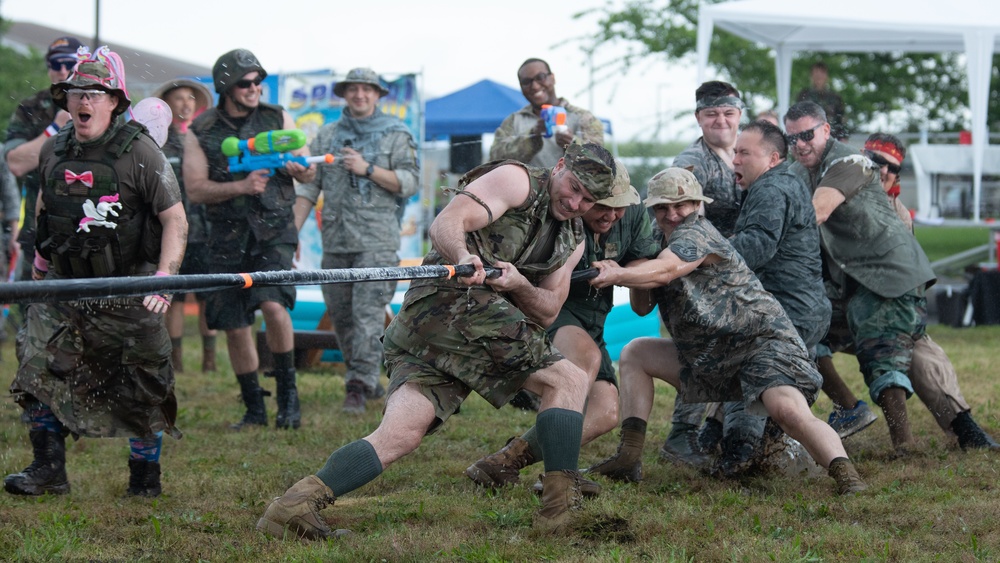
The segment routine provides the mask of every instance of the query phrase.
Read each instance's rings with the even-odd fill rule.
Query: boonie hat
[[[79,89],[102,90],[107,91],[118,98],[118,103],[112,114],[116,116],[125,112],[131,103],[127,93],[123,65],[120,57],[106,46],[101,46],[94,55],[81,49],[79,56],[80,62],[67,80],[54,84],[49,88],[56,107],[67,110],[67,100],[66,91],[70,89]]]
[[[645,207],[652,207],[659,204],[673,204],[688,201],[699,201],[707,203],[712,203],[714,199],[703,196],[702,187],[693,174],[685,168],[672,167],[659,172],[648,181],[648,195],[645,201]]]
[[[369,68],[356,68],[349,71],[346,77],[334,86],[334,94],[342,98],[349,84],[368,84],[374,86],[380,93],[380,97],[387,95],[390,91],[383,86],[377,73],[373,70]]]
[[[614,208],[620,208],[629,206],[640,203],[641,199],[639,193],[630,183],[630,176],[623,162],[619,159],[615,157],[616,175],[612,184],[611,195],[610,197],[597,201],[596,204]]]
[[[161,85],[153,92],[151,96],[165,100],[168,93],[177,88],[185,87],[192,90],[195,98],[195,116],[203,110],[211,106],[212,102],[212,97],[207,87],[204,83],[189,79],[183,78],[178,78],[167,82]]]
[[[46,55],[46,59],[59,58],[76,58],[78,49],[83,45],[77,38],[70,36],[65,36],[55,39],[49,46]]]

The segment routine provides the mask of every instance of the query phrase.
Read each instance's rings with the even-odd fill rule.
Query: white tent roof
[[[1000,13],[994,0],[841,0],[823,3],[797,0],[742,0],[700,7],[697,40],[699,82],[703,81],[714,26],[746,39],[764,44],[775,49],[779,113],[783,114],[789,106],[792,55],[799,50],[838,52],[883,52],[894,51],[933,52],[952,51],[966,53],[974,152],[974,219],[978,221],[984,146],[987,141],[986,113],[993,52],[1000,49]]]

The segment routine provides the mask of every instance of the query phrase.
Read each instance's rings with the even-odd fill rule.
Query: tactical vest
[[[238,128],[216,107],[205,111],[191,124],[190,129],[196,136],[208,163],[208,179],[213,182],[225,183],[240,179],[246,175],[235,176],[228,171],[228,158],[222,154],[221,143],[226,137],[234,136],[240,139],[248,139],[261,132],[283,129],[284,115],[280,106],[261,103],[248,116],[243,125]],[[209,222],[240,220],[258,212],[257,201],[265,209],[270,211],[283,210],[290,215],[295,198],[294,185],[291,175],[282,168],[271,174],[265,192],[258,195],[243,195],[206,206]]]
[[[150,259],[140,250],[147,217],[145,209],[128,209],[121,202],[116,161],[131,148],[132,142],[147,129],[131,120],[122,126],[106,145],[100,160],[75,160],[66,158],[73,129],[63,129],[55,138],[54,153],[59,160],[43,183],[42,198],[45,208],[38,219],[37,249],[61,278],[83,278],[132,275],[139,264]],[[92,181],[92,187],[85,186],[85,181]],[[73,175],[80,178],[69,182]]]

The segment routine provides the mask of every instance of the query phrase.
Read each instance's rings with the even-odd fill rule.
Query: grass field
[[[882,420],[845,443],[871,489],[857,498],[837,498],[830,478],[800,479],[773,474],[741,482],[716,480],[691,470],[659,463],[656,452],[669,426],[673,390],[659,384],[645,455],[645,480],[639,485],[606,483],[602,496],[585,504],[583,528],[572,538],[534,539],[529,525],[538,502],[528,488],[542,469],[536,465],[522,472],[522,486],[492,494],[474,488],[462,473],[467,465],[531,425],[534,416],[507,408],[497,411],[474,395],[456,416],[413,454],[388,469],[379,479],[344,497],[323,513],[332,526],[353,529],[354,535],[338,541],[306,543],[269,539],[253,529],[267,502],[303,476],[317,470],[331,451],[377,426],[381,402],[362,417],[342,416],[343,380],[330,365],[300,376],[304,427],[297,431],[256,430],[232,434],[226,427],[242,414],[237,387],[223,352],[218,374],[200,374],[199,338],[188,337],[187,372],[178,376],[181,440],[166,439],[162,460],[164,495],[157,499],[122,498],[128,480],[126,439],[86,439],[69,444],[68,463],[72,494],[58,497],[22,498],[0,492],[0,560],[9,561],[428,561],[972,561],[1000,561],[1000,504],[997,500],[1000,454],[962,452],[940,429],[915,397],[908,403],[919,447],[913,457],[891,461],[888,433]],[[1000,436],[995,353],[1000,327],[961,329],[932,327],[932,334],[952,356],[975,417],[993,436]],[[32,461],[19,408],[9,399],[0,403],[0,472],[16,472]],[[609,434],[582,450],[582,466],[612,454],[618,438]],[[836,361],[857,393],[863,388],[853,357],[839,356]],[[8,382],[15,367],[11,343],[6,342],[0,372]],[[823,396],[813,409],[824,417],[831,405]]]
[[[932,262],[948,257],[968,249],[976,247],[990,242],[990,229],[985,227],[935,227],[918,225],[915,229],[915,235],[929,259]]]

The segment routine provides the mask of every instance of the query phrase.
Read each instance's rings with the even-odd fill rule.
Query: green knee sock
[[[583,428],[583,417],[581,413],[565,409],[553,408],[539,413],[536,419],[537,439],[543,455],[545,471],[578,470],[579,454]]]
[[[338,497],[346,493],[357,489],[379,476],[382,471],[382,465],[373,447],[367,441],[359,439],[344,446],[332,453],[323,468],[315,474],[334,492],[334,495]]]

